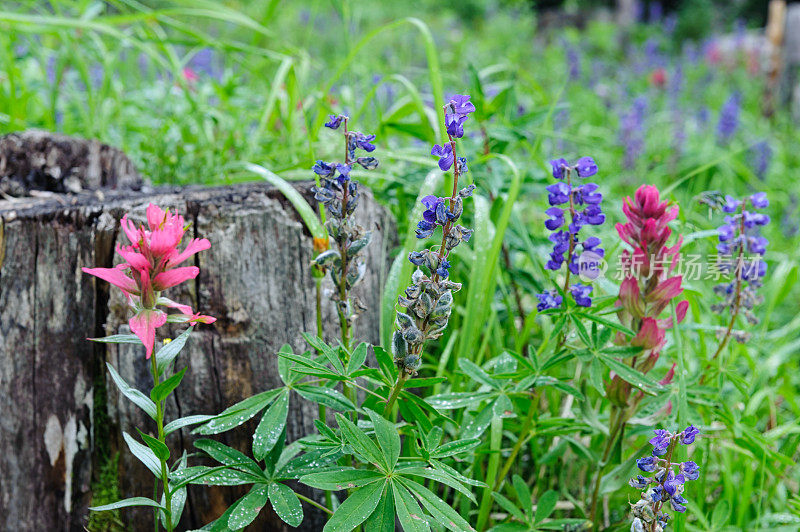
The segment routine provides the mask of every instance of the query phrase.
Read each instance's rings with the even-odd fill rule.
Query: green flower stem
[[[163,491],[165,499],[165,516],[166,528],[168,532],[173,532],[173,527],[171,513],[171,494],[169,488],[169,483],[167,461],[159,458],[161,467],[161,478],[163,486]],[[157,410],[157,438],[160,442],[165,443],[163,402],[159,400],[156,404]],[[151,370],[155,388],[159,383],[156,357],[154,353],[151,357]],[[156,511],[155,524],[155,529],[158,530],[158,511]]]
[[[402,369],[399,374],[396,382],[387,401],[384,411],[384,416],[388,419],[392,412],[393,407],[395,402],[405,383],[408,378],[408,375]]]
[[[496,478],[494,484],[494,490],[496,491],[500,488],[501,482],[505,479],[514,463],[521,449],[530,439],[530,431],[533,424],[534,415],[538,410],[540,395],[537,391],[534,401],[532,401],[521,430],[518,434],[517,440],[510,454]]]
[[[502,441],[503,418],[495,416],[491,421],[490,430],[490,454],[485,478],[489,480],[488,484],[483,493],[480,505],[476,528],[479,532],[485,529],[489,520],[489,515],[493,504],[491,479],[496,478],[500,460],[500,453]]]
[[[623,415],[613,415],[619,411],[615,406],[612,412],[613,426],[610,432],[608,440],[600,463],[595,481],[592,497],[589,517],[594,523],[596,514],[601,479],[608,460],[618,435],[624,426],[625,423]]]

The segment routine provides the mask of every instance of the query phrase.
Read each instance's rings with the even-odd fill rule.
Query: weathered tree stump
[[[33,192],[40,191],[64,193],[68,192],[75,193],[100,189],[140,189],[143,184],[142,178],[126,155],[118,149],[95,140],[64,136],[41,130],[29,130],[17,133],[11,133],[0,137],[0,194],[17,197],[29,195]]]
[[[119,480],[120,498],[152,494],[153,476],[127,451],[120,432],[155,431],[153,422],[121,396],[107,374],[103,363],[108,360],[128,382],[146,392],[152,385],[142,349],[131,345],[116,346],[89,342],[85,338],[127,331],[127,312],[118,291],[80,271],[81,266],[110,266],[118,262],[113,247],[125,241],[117,222],[126,211],[141,219],[148,202],[175,209],[192,222],[194,234],[210,239],[213,248],[196,256],[201,276],[169,292],[169,296],[219,318],[213,326],[198,326],[177,361],[178,367],[188,366],[187,374],[167,410],[167,420],[186,415],[215,413],[253,393],[280,386],[275,354],[284,342],[304,351],[301,331],[315,331],[314,284],[307,267],[312,256],[311,240],[291,205],[272,187],[263,183],[214,188],[158,189],[148,192],[118,191],[0,201],[0,415],[0,530],[83,530],[91,497],[92,472],[103,437],[111,437],[111,449],[120,452]],[[379,301],[392,221],[366,192],[356,216],[367,229],[380,225],[366,254],[368,273],[357,293],[370,310],[357,320],[356,338],[377,342]],[[244,489],[192,487],[179,530],[196,528],[218,516]],[[287,429],[290,442],[312,431],[317,407],[294,396]],[[251,437],[256,421],[215,438],[250,454]],[[122,510],[126,530],[152,530],[151,511]],[[188,429],[169,438],[173,456],[194,452]],[[333,305],[326,297],[323,304],[327,335],[333,339],[337,326]],[[285,527],[265,509],[263,519],[252,530],[281,530]],[[322,527],[309,510],[301,529],[317,530]],[[107,414],[108,423],[95,424],[99,413]],[[297,188],[307,192],[310,183],[298,183]]]

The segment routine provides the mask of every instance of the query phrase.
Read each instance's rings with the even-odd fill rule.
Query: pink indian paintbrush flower
[[[194,278],[200,273],[196,266],[179,266],[196,253],[211,248],[208,239],[191,239],[182,251],[178,249],[188,227],[183,217],[161,209],[150,203],[146,210],[147,225],[137,227],[129,220],[127,213],[121,220],[121,227],[132,244],[128,246],[117,245],[116,250],[125,262],[112,268],[81,268],[85,272],[104,280],[121,289],[128,299],[129,304],[135,314],[129,321],[130,330],[144,343],[147,359],[151,356],[155,340],[155,330],[167,322],[167,314],[157,306],[179,309],[181,315],[171,317],[169,321],[193,323],[213,323],[217,318],[195,313],[190,306],[180,304],[160,295],[162,291]]]
[[[626,277],[621,283],[619,297],[616,303],[621,323],[636,333],[631,341],[622,333],[617,334],[616,343],[641,347],[643,352],[632,359],[631,366],[645,374],[653,368],[666,341],[666,331],[674,326],[672,317],[660,318],[672,300],[682,293],[682,275],[672,275],[678,262],[682,237],[672,246],[666,246],[672,232],[667,224],[678,217],[679,208],[666,201],[662,202],[657,187],[643,184],[636,192],[633,199],[626,197],[623,204],[623,211],[627,220],[625,224],[617,224],[616,228],[620,238],[632,248],[622,252],[622,262]],[[615,374],[609,385],[609,397],[620,406],[628,406],[631,389],[630,385]],[[674,307],[678,323],[684,319],[688,309],[688,301],[681,301]],[[674,367],[665,382],[669,382],[674,372]]]

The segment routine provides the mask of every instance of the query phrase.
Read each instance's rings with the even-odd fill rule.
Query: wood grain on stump
[[[169,297],[219,319],[214,325],[199,325],[179,357],[177,366],[190,368],[166,410],[167,420],[191,414],[213,414],[252,394],[280,386],[275,353],[286,342],[299,351],[306,349],[300,333],[315,331],[314,284],[307,267],[312,256],[311,239],[291,205],[272,187],[263,183],[214,188],[158,189],[150,192],[118,191],[0,201],[0,472],[0,530],[82,530],[87,521],[93,466],[97,466],[98,437],[110,435],[112,451],[120,451],[119,484],[121,498],[152,495],[153,475],[126,450],[121,431],[136,434],[136,427],[154,434],[155,424],[118,392],[103,366],[108,360],[129,383],[146,392],[153,386],[141,346],[107,345],[85,341],[89,337],[126,332],[129,314],[119,291],[79,270],[84,266],[111,266],[119,262],[113,247],[125,241],[117,222],[125,212],[132,212],[134,221],[142,221],[148,202],[175,209],[191,222],[194,235],[210,239],[212,248],[195,256],[200,276],[166,293]],[[378,310],[388,245],[384,235],[393,235],[393,222],[366,192],[356,216],[367,229],[380,225],[367,252],[367,276],[356,292],[370,309],[357,320],[356,339],[378,341]],[[246,489],[192,487],[179,531],[196,528],[216,517]],[[318,407],[293,394],[287,429],[290,442],[312,431]],[[250,455],[251,436],[259,417],[239,429],[213,437]],[[152,530],[152,512],[134,509],[120,511],[127,530]],[[188,429],[167,437],[174,457],[194,450]],[[267,508],[252,530],[287,530]],[[328,338],[334,338],[338,327],[333,304],[325,297],[324,316]],[[302,530],[320,530],[320,519],[305,506],[306,516]],[[109,425],[94,426],[97,407],[107,410]],[[103,385],[108,393],[105,406],[94,401]],[[298,188],[307,194],[310,183],[298,183]],[[172,338],[183,328],[170,326]],[[324,285],[328,295],[333,287],[327,278]]]

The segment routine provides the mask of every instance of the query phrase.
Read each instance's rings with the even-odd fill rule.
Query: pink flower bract
[[[149,203],[146,212],[147,225],[137,226],[129,220],[127,214],[122,217],[120,224],[131,245],[117,245],[116,250],[125,262],[113,268],[81,268],[85,272],[104,280],[123,290],[134,313],[129,322],[131,330],[140,338],[146,349],[147,359],[151,356],[155,340],[155,330],[167,322],[167,314],[156,307],[160,305],[178,309],[185,318],[177,321],[192,323],[213,323],[215,318],[194,312],[190,306],[180,304],[160,296],[161,292],[187,280],[196,278],[199,273],[199,267],[179,265],[197,253],[210,248],[210,242],[206,239],[192,238],[183,250],[178,249],[188,227],[183,217]]]

